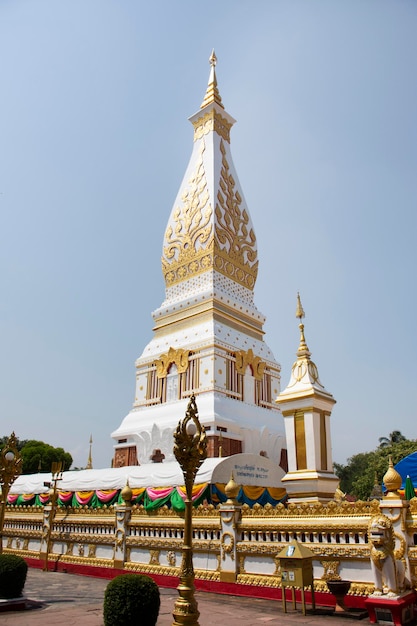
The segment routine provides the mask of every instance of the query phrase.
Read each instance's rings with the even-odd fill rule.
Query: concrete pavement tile
[[[25,597],[43,603],[43,607],[30,610],[0,614],[0,622],[1,626],[92,626],[103,626],[103,603],[105,589],[109,581],[104,579],[86,577],[69,574],[30,569],[25,587]],[[276,601],[199,592],[196,596],[200,613],[199,626],[218,626],[222,624],[233,626],[348,626],[353,620],[324,611],[314,614],[308,611],[305,617],[300,610],[283,613],[281,602]],[[161,588],[161,607],[157,626],[172,626],[173,620],[172,614],[178,594],[176,590]],[[370,623],[367,617],[362,623]]]

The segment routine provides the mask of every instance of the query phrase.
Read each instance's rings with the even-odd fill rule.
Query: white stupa
[[[277,463],[282,462],[285,443],[281,413],[275,401],[280,392],[280,366],[264,340],[264,317],[254,304],[253,293],[258,271],[257,245],[254,230],[233,163],[230,148],[230,132],[234,120],[224,109],[218,89],[215,71],[216,58],[213,52],[210,58],[211,68],[207,90],[200,110],[189,119],[195,129],[192,155],[166,227],[163,244],[162,267],[166,288],[166,301],[153,313],[154,335],[136,362],[136,393],[133,408],[112,435],[115,440],[114,467],[173,460],[173,431],[184,416],[190,394],[195,393],[200,420],[208,432],[208,457],[246,453],[262,454]]]

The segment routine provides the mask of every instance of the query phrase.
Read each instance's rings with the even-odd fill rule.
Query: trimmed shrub
[[[157,621],[160,607],[160,597],[159,588],[152,578],[144,575],[130,574],[123,574],[114,578],[107,586],[105,591],[103,612],[105,626],[155,626]]]
[[[25,560],[19,556],[11,554],[0,554],[0,598],[7,599],[20,597],[26,581],[28,566]]]

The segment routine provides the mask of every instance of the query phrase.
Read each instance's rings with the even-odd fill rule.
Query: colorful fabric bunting
[[[132,489],[132,504],[143,504],[147,511],[153,511],[165,505],[179,512],[185,510],[186,490],[184,486],[175,487],[139,488]],[[81,507],[88,506],[92,508],[99,508],[123,502],[121,490],[113,489],[104,490],[78,491],[74,492],[57,490],[57,504],[61,507]],[[245,486],[240,488],[237,498],[238,502],[252,506],[256,503],[263,505],[269,503],[273,505],[286,500],[286,494],[285,489]],[[204,502],[216,504],[226,502],[225,484],[210,485],[205,483],[193,485],[192,499],[193,505],[197,506]],[[9,494],[7,500],[9,504],[17,506],[28,505],[45,506],[50,500],[49,492],[41,494]]]
[[[245,504],[252,506],[257,503],[263,506],[268,503],[274,506],[277,504],[286,500],[286,493],[285,489],[245,486],[240,488],[239,492],[237,496],[237,501],[241,504]],[[223,503],[228,499],[225,493],[225,485],[216,483],[217,484],[211,486],[212,496],[212,500],[214,504]]]

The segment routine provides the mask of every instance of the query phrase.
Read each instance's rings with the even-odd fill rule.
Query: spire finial
[[[297,292],[297,300],[296,317],[300,319],[300,323],[303,317],[305,317],[305,313],[302,306],[299,292]]]
[[[209,62],[211,67],[210,72],[209,78],[208,85],[204,99],[201,105],[201,110],[210,104],[214,103],[218,104],[222,108],[224,108],[221,99],[218,89],[216,75],[215,71],[215,67],[217,63],[217,58],[214,49],[213,49],[209,58]]]
[[[92,458],[92,442],[93,444],[92,434],[90,434],[89,447],[89,453],[86,469],[93,469]]]
[[[304,332],[304,325],[301,320],[305,317],[305,313],[303,309],[299,292],[297,294],[297,299],[296,316],[300,321],[299,325],[300,333],[300,344],[297,353],[297,357],[305,357],[310,358],[311,354],[308,349],[305,339]]]

